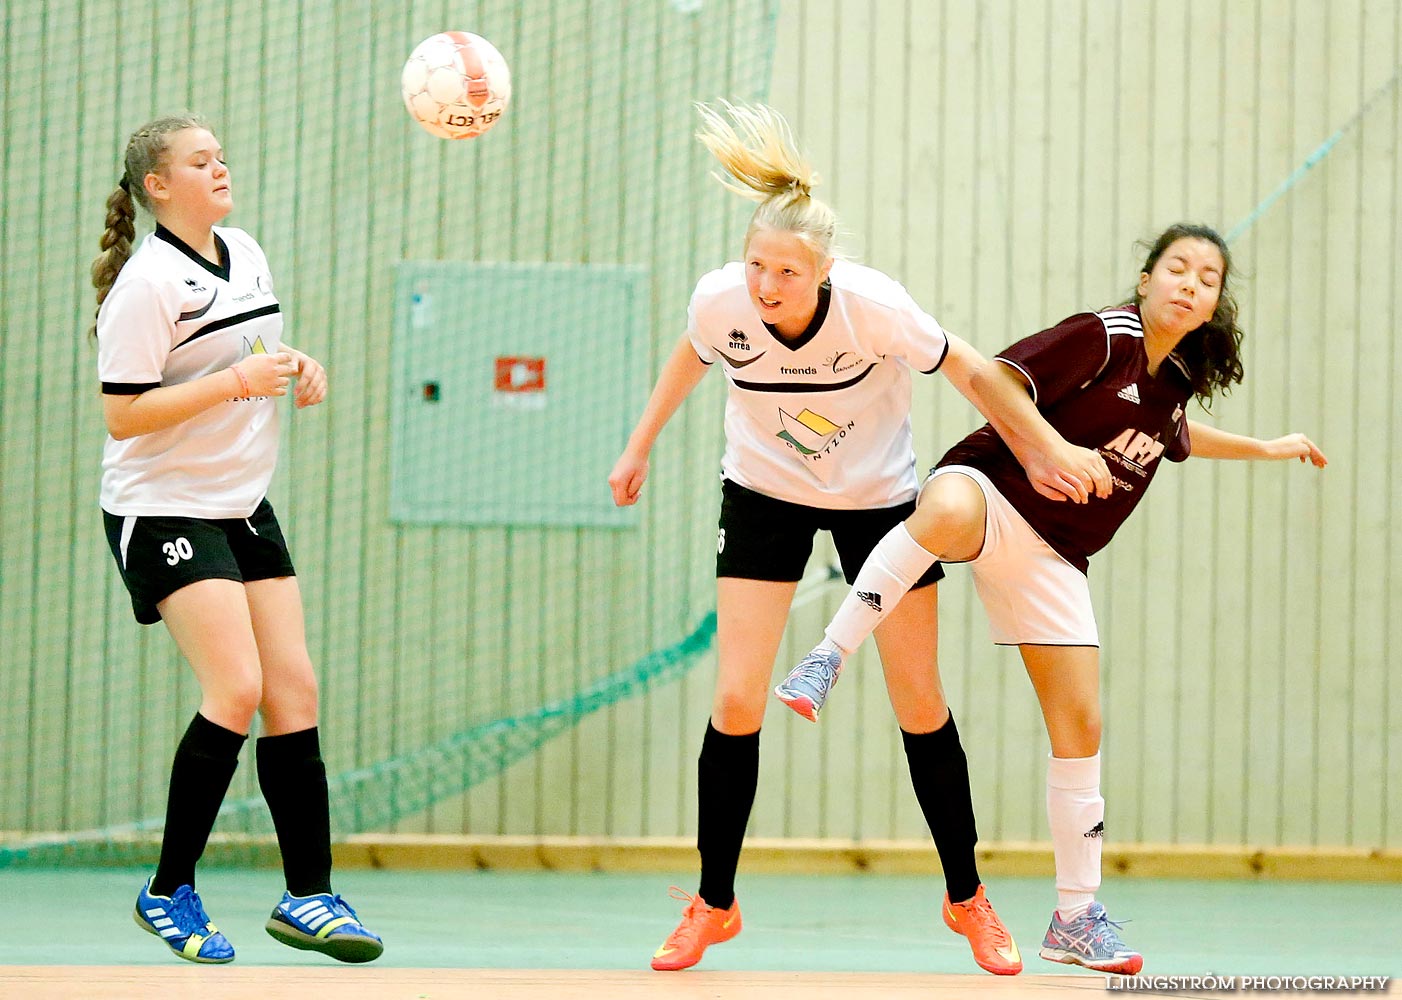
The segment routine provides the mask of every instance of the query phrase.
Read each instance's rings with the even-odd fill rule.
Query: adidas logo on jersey
[[[857,592],[856,597],[870,608],[878,613],[882,611],[881,600],[880,594],[876,592]]]
[[[1136,404],[1141,404],[1141,399],[1137,387],[1137,383],[1132,383],[1117,392],[1117,397]]]

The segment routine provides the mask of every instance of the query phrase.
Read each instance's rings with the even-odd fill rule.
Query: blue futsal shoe
[[[149,879],[139,893],[133,913],[136,923],[148,932],[162,938],[174,954],[189,961],[208,964],[230,963],[235,957],[234,949],[225,937],[210,920],[203,907],[199,896],[190,885],[182,885],[169,897],[151,894]]]
[[[384,950],[382,938],[363,927],[354,910],[341,896],[325,893],[296,897],[285,891],[282,899],[272,913],[265,926],[269,934],[280,942],[297,949],[317,951],[343,962],[364,963],[378,958]]]
[[[775,696],[799,715],[815,723],[829,693],[837,681],[843,665],[841,654],[835,650],[822,647],[817,647],[808,653],[775,689]]]
[[[1125,946],[1118,936],[1119,923],[1109,920],[1103,904],[1093,901],[1084,915],[1064,922],[1055,910],[1040,951],[1040,957],[1051,961],[1082,966],[1096,971],[1124,975],[1137,975],[1143,967],[1143,955]]]

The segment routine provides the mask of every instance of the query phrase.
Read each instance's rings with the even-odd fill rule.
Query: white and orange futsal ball
[[[480,36],[464,31],[445,31],[426,38],[413,50],[402,71],[401,88],[406,107],[417,122],[433,135],[448,139],[474,138],[491,129],[506,109],[511,95],[510,73],[506,61],[492,44]]]

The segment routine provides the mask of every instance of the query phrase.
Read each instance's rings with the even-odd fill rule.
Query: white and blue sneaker
[[[819,646],[808,653],[775,689],[775,696],[799,715],[815,723],[830,691],[837,681],[843,666],[842,656],[837,650]]]
[[[210,920],[203,907],[199,896],[190,885],[181,885],[170,897],[155,895],[150,892],[151,880],[147,881],[139,893],[133,913],[136,923],[146,931],[163,939],[175,955],[189,961],[210,964],[228,963],[235,958],[234,948]]]
[[[1104,906],[1098,902],[1093,901],[1084,915],[1064,922],[1055,910],[1040,951],[1040,957],[1059,963],[1079,965],[1096,971],[1124,975],[1137,975],[1143,967],[1143,956],[1124,945],[1117,933],[1122,924],[1108,919]]]
[[[286,891],[265,925],[269,934],[280,942],[297,949],[317,951],[343,962],[364,963],[378,958],[384,950],[382,939],[364,927],[360,922],[353,908],[339,895],[327,893],[296,897]]]

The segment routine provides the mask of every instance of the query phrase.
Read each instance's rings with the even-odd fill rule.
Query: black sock
[[[734,881],[745,831],[757,789],[759,754],[759,732],[742,735],[722,734],[709,721],[698,763],[698,850],[701,856],[700,896],[711,906],[727,909],[734,903]]]
[[[155,895],[169,896],[182,885],[194,886],[196,863],[202,855],[219,809],[237,767],[237,758],[246,736],[217,725],[196,713],[176,749],[171,771],[165,824],[159,861],[150,891]]]
[[[947,891],[951,902],[963,902],[974,895],[980,883],[974,851],[977,839],[966,756],[960,742],[952,713],[946,724],[936,731],[925,734],[914,734],[901,730],[912,781],[918,802],[931,830],[943,868]]]
[[[318,729],[314,727],[303,731],[259,738],[256,744],[257,769],[259,784],[274,821],[288,890],[294,897],[331,892],[330,879],[332,864],[329,824],[329,801],[326,771],[320,754]]]

